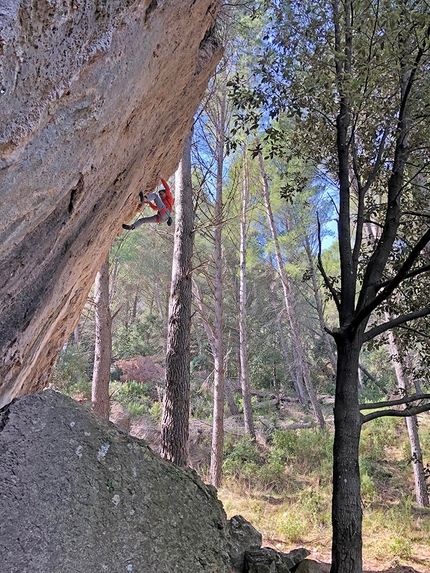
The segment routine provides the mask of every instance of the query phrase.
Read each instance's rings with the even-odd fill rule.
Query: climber
[[[158,211],[157,214],[150,217],[141,218],[131,225],[123,224],[122,227],[127,230],[133,230],[145,223],[161,223],[166,222],[169,227],[172,223],[171,212],[172,212],[174,201],[169,184],[159,175],[163,188],[158,191],[144,196],[141,190],[139,194],[140,199],[143,204],[148,204],[152,210]],[[155,205],[151,202],[151,201],[155,201]]]

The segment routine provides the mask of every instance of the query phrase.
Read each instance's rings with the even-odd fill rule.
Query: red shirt
[[[162,200],[166,208],[172,213],[172,211],[174,203],[174,199],[171,192],[170,187],[167,182],[163,179],[161,177],[161,181],[166,191],[165,196]],[[157,206],[151,203],[149,203],[149,205],[152,209],[157,211],[158,210]]]

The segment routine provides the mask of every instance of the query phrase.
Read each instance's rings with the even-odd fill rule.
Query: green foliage
[[[333,437],[328,431],[324,431],[313,429],[306,429],[302,430],[275,430],[273,437],[273,446],[268,457],[271,463],[275,462],[286,465],[293,463],[301,468],[301,470],[310,474],[317,473],[324,479],[328,479],[327,471],[331,466],[332,459]]]
[[[328,433],[305,429],[299,431],[275,430],[270,446],[255,445],[248,438],[238,439],[232,433],[227,436],[226,458],[229,471],[220,495],[229,516],[240,513],[260,530],[268,541],[282,539],[286,547],[312,539],[317,539],[329,551],[331,540],[331,478],[332,436]],[[380,560],[382,554],[391,564],[396,560],[409,560],[420,553],[420,545],[427,546],[430,535],[429,511],[415,506],[411,493],[413,489],[411,465],[406,465],[403,459],[403,451],[408,441],[404,420],[381,418],[366,424],[363,428],[362,452],[360,457],[361,475],[361,489],[366,535],[364,539],[364,556]],[[424,415],[421,430],[423,444],[427,442],[429,421]],[[425,464],[429,454],[428,448],[425,452]]]
[[[308,530],[308,525],[303,518],[302,514],[296,514],[292,512],[285,513],[279,520],[278,525],[279,533],[293,543],[301,543],[304,539]]]
[[[361,496],[364,503],[374,501],[377,497],[377,492],[375,486],[374,480],[367,472],[367,467],[365,470],[363,462],[360,466],[361,470]]]
[[[141,417],[144,413],[149,413],[152,405],[152,402],[149,396],[150,388],[149,384],[142,384],[135,381],[131,381],[126,383],[120,384],[118,391],[115,394],[115,398],[131,416],[133,418]]]
[[[406,538],[403,536],[401,537],[397,537],[393,538],[389,548],[390,552],[393,556],[397,556],[403,559],[410,559],[412,555],[412,544],[411,540]]]
[[[124,407],[125,405],[125,410],[129,413],[132,419],[135,419],[140,417],[144,414],[146,410],[145,405],[144,403],[138,403],[131,401],[129,402],[125,402]]]
[[[161,422],[162,417],[163,407],[161,403],[157,401],[155,401],[151,407],[149,409],[149,413],[157,422]]]
[[[361,460],[365,457],[370,460],[377,461],[383,459],[385,451],[389,447],[397,446],[399,442],[399,436],[403,427],[403,421],[392,417],[381,417],[365,424],[362,429],[360,445],[360,450]]]
[[[190,370],[192,376],[195,372],[196,372],[204,370],[209,370],[211,362],[207,354],[199,354],[192,359],[190,365]]]
[[[109,492],[112,492],[116,490],[116,488],[113,482],[113,480],[112,478],[108,478],[106,481],[106,487],[107,487]]]
[[[249,436],[244,436],[235,441],[234,436],[232,433],[226,435],[224,446],[224,463],[228,461],[234,464],[238,462],[246,464],[251,463],[257,466],[262,464],[264,461],[262,456],[254,440]]]
[[[116,329],[112,344],[112,352],[115,359],[123,359],[127,360],[140,355],[145,356],[152,355],[159,350],[158,344],[153,343],[159,338],[161,326],[159,319],[156,315],[150,314],[128,326],[120,326]]]
[[[245,436],[236,440],[231,433],[227,438],[225,443],[223,469],[223,473],[226,479],[232,479],[247,483],[249,485],[256,484],[265,489],[270,488],[277,492],[281,489],[282,479],[284,468],[278,464],[267,464],[264,454],[250,436]]]
[[[332,437],[329,433],[308,429],[301,431],[275,430],[272,443],[269,449],[263,451],[248,435],[238,439],[232,434],[227,435],[225,443],[223,469],[226,479],[243,480],[254,487],[268,488],[274,491],[281,491],[289,480],[293,486],[294,479],[288,471],[292,466],[311,475],[318,475],[321,482],[329,482],[331,478]]]
[[[67,347],[62,349],[59,356],[53,371],[52,384],[55,388],[67,395],[74,397],[81,397],[85,399],[91,399],[91,380],[87,372],[86,356],[80,352],[78,346],[70,343]]]

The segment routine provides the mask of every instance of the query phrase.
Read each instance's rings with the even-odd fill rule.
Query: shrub
[[[259,467],[265,462],[251,436],[244,436],[236,441],[232,433],[226,435],[224,446],[224,453],[223,470],[225,477],[239,479],[243,478],[247,480],[252,479],[256,474]]]
[[[294,463],[299,465],[302,471],[306,471],[311,474],[316,472],[322,477],[322,470],[326,471],[331,468],[332,456],[332,437],[328,432],[319,430],[309,429],[304,430],[275,430],[273,438],[273,447],[269,455],[269,461],[272,463],[276,461],[285,465]]]
[[[149,413],[157,422],[161,422],[163,408],[161,403],[157,401],[153,403],[153,404],[149,409]]]
[[[298,515],[292,511],[288,513],[284,513],[278,522],[278,528],[281,535],[286,537],[290,542],[295,543],[301,543],[306,534],[308,529],[308,526],[301,515]]]

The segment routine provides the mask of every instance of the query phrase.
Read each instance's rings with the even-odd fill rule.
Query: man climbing
[[[157,211],[157,214],[150,217],[141,218],[131,225],[123,224],[122,227],[127,230],[133,230],[145,223],[161,223],[166,222],[169,227],[172,223],[171,213],[174,205],[174,199],[171,192],[170,187],[166,181],[160,176],[160,180],[163,187],[159,192],[155,192],[148,195],[143,195],[142,190],[139,194],[142,204],[148,204],[151,209]],[[155,204],[151,202],[153,200]]]

